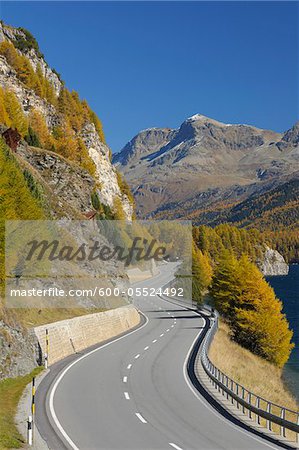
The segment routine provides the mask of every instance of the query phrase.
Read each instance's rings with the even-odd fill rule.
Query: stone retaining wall
[[[131,305],[99,313],[91,314],[40,326],[34,329],[44,356],[46,349],[46,329],[48,329],[49,337],[49,354],[48,363],[50,365],[66,357],[124,332],[139,324],[140,318],[138,311]]]

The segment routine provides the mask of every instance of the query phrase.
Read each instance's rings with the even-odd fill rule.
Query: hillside
[[[275,230],[279,229],[283,226],[295,229],[298,224],[298,201],[299,179],[298,174],[293,174],[294,178],[290,176],[288,178],[282,177],[269,183],[263,184],[256,186],[256,192],[253,192],[233,186],[225,199],[220,198],[215,190],[210,190],[203,195],[199,194],[182,202],[168,204],[156,211],[156,217],[166,217],[170,219],[184,217],[194,221],[195,224],[206,224],[214,226],[224,222],[231,223],[243,227],[256,227],[262,230],[267,229]],[[238,197],[242,198],[247,196],[244,200],[238,201]],[[235,194],[237,197],[235,201],[231,200]]]
[[[26,30],[5,25],[1,21],[0,26],[0,244],[0,286],[1,290],[0,313],[0,379],[27,374],[35,367],[40,358],[36,341],[27,328],[37,323],[45,323],[87,313],[93,310],[100,310],[104,305],[96,305],[88,300],[79,307],[73,307],[54,309],[20,309],[6,308],[4,300],[4,220],[23,220],[63,218],[76,219],[85,219],[95,214],[100,218],[112,219],[125,218],[131,220],[133,213],[133,203],[130,191],[124,180],[111,164],[111,151],[106,144],[101,122],[85,100],[81,100],[77,92],[69,91],[58,73],[49,67],[44,58],[34,37]],[[117,275],[115,260],[107,264],[108,283],[112,283]],[[96,268],[90,264],[86,264],[87,273],[96,275]]]
[[[142,131],[127,144],[120,153],[113,156],[113,161],[116,166],[126,177],[135,197],[138,217],[190,218],[201,223],[200,215],[218,208],[222,210],[229,209],[246,200],[255,194],[266,192],[284,183],[287,178],[298,178],[299,158],[299,148],[298,144],[299,128],[298,124],[283,134],[246,125],[225,124],[201,115],[196,114],[183,122],[177,130],[155,128]],[[204,217],[204,224],[214,220],[212,212],[208,218]]]
[[[93,177],[93,187],[102,203],[113,210],[121,207],[126,217],[131,219],[133,212],[133,205],[128,195],[123,191],[117,172],[113,167],[110,160],[111,152],[106,144],[101,122],[85,100],[81,100],[75,91],[70,92],[56,71],[48,66],[34,38],[27,30],[14,28],[0,23],[0,101],[1,106],[0,115],[0,124],[5,128],[17,129],[22,138],[32,147],[39,147],[46,151],[50,151],[49,155],[57,154],[88,172]],[[86,203],[85,207],[80,209],[86,212],[90,211],[90,204]],[[30,160],[28,146],[26,160]],[[84,174],[81,180],[87,181]]]

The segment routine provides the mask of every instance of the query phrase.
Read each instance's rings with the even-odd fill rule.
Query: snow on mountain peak
[[[194,114],[186,120],[192,122],[200,120],[205,120],[209,118],[205,116],[197,113],[198,114]]]

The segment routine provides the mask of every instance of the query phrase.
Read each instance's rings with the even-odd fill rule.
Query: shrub
[[[91,202],[94,209],[98,211],[100,209],[101,205],[101,203],[99,199],[98,195],[96,191],[93,191],[91,194]]]
[[[25,36],[17,35],[13,43],[16,48],[23,52],[25,52],[29,50],[34,49],[37,54],[40,58],[44,56],[40,51],[38,43],[34,37],[29,31],[24,28],[19,27],[18,30],[22,32]]]
[[[28,144],[29,145],[35,147],[41,147],[41,143],[40,143],[38,135],[35,132],[31,127],[30,125],[28,128],[28,132],[26,136],[25,135],[25,140]]]

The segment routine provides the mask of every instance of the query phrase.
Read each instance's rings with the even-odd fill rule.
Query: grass
[[[72,318],[89,314],[105,311],[105,309],[87,308],[50,308],[36,309],[32,308],[30,309],[23,309],[15,310],[18,322],[26,328],[29,328]]]
[[[253,354],[230,339],[229,328],[226,324],[220,321],[219,329],[215,336],[210,349],[209,354],[211,361],[221,370],[227,375],[257,395],[269,400],[276,404],[284,406],[292,410],[297,411],[299,407],[297,402],[288,389],[283,380],[281,369],[261,358]]]
[[[70,319],[75,317],[107,311],[107,308],[44,308],[40,309],[32,308],[22,308],[18,309],[8,308],[1,308],[1,300],[0,303],[0,320],[3,320],[11,326],[21,326],[25,329],[29,329],[38,326],[63,320]],[[124,303],[119,302],[115,302],[115,304],[110,305],[110,310],[124,305]]]
[[[295,412],[299,410],[299,404],[288,389],[283,379],[282,370],[265,360],[253,354],[230,339],[230,331],[228,326],[224,323],[220,321],[219,328],[210,347],[209,356],[211,361],[221,370],[232,379],[245,387],[256,395],[276,404],[287,408]],[[286,419],[296,423],[297,418],[297,414],[286,411]],[[286,436],[291,441],[295,441],[295,433],[286,429]],[[275,415],[280,416],[281,409],[273,405],[271,412]],[[273,431],[278,434],[280,433],[280,428],[277,424],[272,424]],[[267,402],[261,401],[260,406],[264,411],[267,407]],[[266,427],[266,420],[261,418],[261,425]]]
[[[35,376],[40,373],[43,369],[39,367],[29,374],[25,376],[21,377],[6,379],[0,382],[0,450],[14,449],[23,447],[24,440],[17,428],[14,420],[17,410],[18,403],[27,384],[31,382],[33,376]]]

